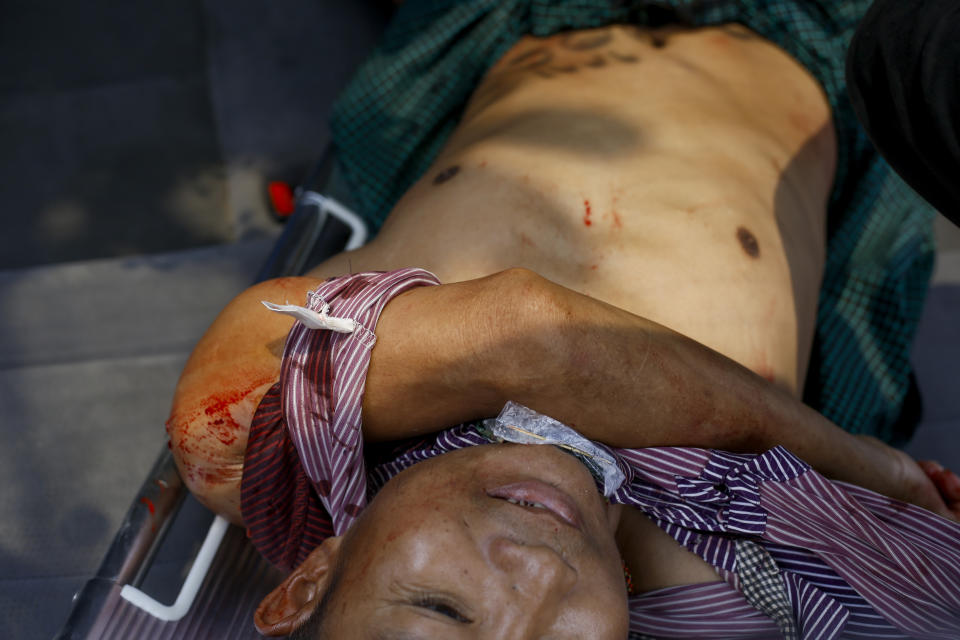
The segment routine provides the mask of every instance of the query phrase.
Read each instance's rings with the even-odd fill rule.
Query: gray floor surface
[[[215,0],[171,0],[149,3],[119,3],[101,0],[72,4],[51,0],[5,1],[0,22],[0,197],[4,213],[4,232],[0,237],[0,268],[166,251],[239,240],[270,231],[263,188],[267,179],[300,179],[306,166],[318,158],[328,142],[327,119],[332,100],[380,32],[386,16],[382,4],[368,0],[296,0],[280,3]]]
[[[50,638],[66,620],[73,594],[95,571],[144,476],[164,442],[163,425],[176,379],[193,343],[227,301],[251,282],[281,227],[268,214],[266,183],[277,178],[297,183],[324,152],[329,139],[326,122],[333,99],[383,29],[391,3],[371,0],[295,0],[279,3],[190,0],[127,4],[95,0],[79,4],[35,0],[4,2],[0,30],[0,182],[4,230],[0,237],[0,436],[0,515],[0,638]]]
[[[177,377],[193,344],[228,300],[250,283],[273,242],[269,239],[121,260],[111,259],[0,272],[0,405],[5,408],[2,427],[5,445],[0,450],[0,579],[0,619],[4,638],[51,638],[67,618],[72,596],[96,570],[125,513],[164,442],[164,425]]]
[[[267,214],[263,185],[273,177],[296,180],[327,144],[326,118],[332,98],[383,25],[384,7],[372,2],[237,3],[220,0],[177,0],[153,5],[91,2],[74,5],[45,1],[5,3],[0,30],[0,179],[5,231],[0,240],[0,439],[0,634],[9,639],[50,638],[67,618],[72,595],[96,569],[135,493],[164,441],[163,426],[174,384],[192,345],[226,301],[251,281],[279,229]],[[926,405],[926,420],[909,450],[919,457],[937,457],[960,468],[960,393],[960,232],[941,225],[943,252],[915,349],[915,362]]]

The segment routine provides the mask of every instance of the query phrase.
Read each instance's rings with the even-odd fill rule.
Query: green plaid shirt
[[[867,0],[664,0],[654,5],[635,0],[408,0],[398,11],[382,41],[335,104],[331,124],[341,166],[362,214],[376,231],[401,195],[427,170],[457,124],[465,104],[486,71],[523,35],[548,36],[562,30],[600,27],[612,23],[658,24],[678,17],[695,26],[739,22],[782,47],[814,74],[825,90],[834,115],[838,144],[838,169],[828,211],[828,253],[805,401],[850,432],[872,434],[889,442],[902,443],[911,435],[917,416],[901,411],[912,385],[909,352],[933,265],[932,209],[896,176],[878,155],[858,123],[846,94],[843,60],[858,21],[871,3]]]

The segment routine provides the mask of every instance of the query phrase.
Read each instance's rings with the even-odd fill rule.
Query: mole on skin
[[[458,173],[460,169],[460,165],[454,165],[444,170],[438,174],[435,178],[433,182],[436,186],[437,185],[441,184],[451,179]]]
[[[755,236],[747,229],[741,226],[737,228],[736,235],[745,253],[752,258],[756,258],[760,255],[760,250],[758,242]]]

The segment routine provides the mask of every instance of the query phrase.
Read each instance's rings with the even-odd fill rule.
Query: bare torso
[[[617,27],[520,40],[487,74],[471,99],[461,123],[430,170],[401,198],[378,237],[365,247],[327,261],[309,275],[322,278],[349,272],[419,266],[434,271],[444,283],[468,280],[517,266],[526,267],[557,283],[659,323],[715,349],[796,394],[800,391],[811,342],[824,254],[825,210],[834,172],[835,143],[829,108],[817,82],[783,51],[738,26],[690,30]],[[168,426],[182,475],[207,504],[239,522],[239,485],[249,423],[262,395],[277,379],[284,336],[292,320],[264,311],[258,300],[296,301],[318,283],[314,278],[266,281],[244,292],[223,312],[194,351],[178,385]]]
[[[817,82],[783,51],[741,27],[648,30],[621,26],[521,40],[491,69],[475,91],[460,124],[429,171],[399,201],[375,242],[325,262],[306,278],[283,278],[252,286],[229,304],[194,350],[178,384],[168,425],[171,446],[185,482],[203,503],[240,524],[240,487],[249,426],[259,401],[279,376],[282,346],[293,320],[264,310],[259,300],[296,301],[320,283],[316,279],[350,272],[422,266],[449,283],[475,279],[513,267],[525,267],[559,284],[636,315],[593,304],[588,314],[602,323],[650,319],[712,348],[798,395],[806,370],[825,255],[825,211],[835,168],[836,144],[828,104]],[[616,532],[619,551],[642,591],[720,579],[714,570],[637,511],[624,509]],[[825,469],[885,469],[867,456],[851,462],[845,452],[859,451],[817,422],[802,420],[803,434]],[[724,361],[704,375],[711,380],[749,378],[748,394],[777,405],[783,396],[731,364],[698,346],[691,367]],[[732,433],[750,429],[752,415],[736,410]],[[667,411],[690,409],[680,386]],[[389,370],[380,387],[394,387],[397,380]],[[790,403],[783,424],[800,415]],[[839,452],[840,465],[822,451]],[[429,287],[435,293],[462,287]],[[581,305],[592,301],[570,294]],[[625,423],[634,429],[634,414]]]
[[[825,211],[835,166],[835,142],[828,103],[815,79],[783,51],[738,25],[717,28],[648,30],[625,25],[521,40],[488,72],[471,99],[461,123],[430,170],[401,198],[375,242],[325,263],[313,275],[326,276],[351,271],[423,266],[447,282],[471,279],[514,266],[525,266],[560,284],[658,322],[707,345],[797,393],[807,365],[825,249]]]

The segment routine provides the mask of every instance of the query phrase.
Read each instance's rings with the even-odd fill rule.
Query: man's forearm
[[[593,439],[618,447],[683,445],[757,453],[777,444],[785,446],[825,475],[891,494],[884,466],[888,460],[792,397],[726,357],[661,325],[553,284],[528,272],[518,270],[475,281],[414,290],[388,304],[377,328],[379,339],[373,354],[364,403],[364,430],[368,439],[381,440],[431,432],[461,421],[494,415],[510,399],[562,420]]]

